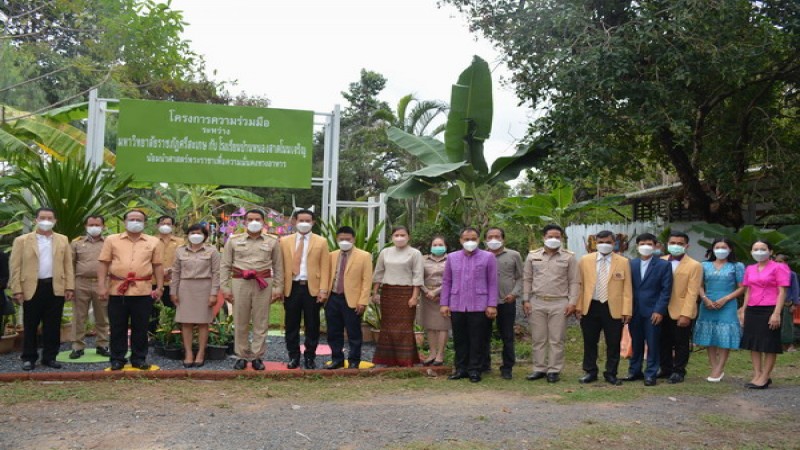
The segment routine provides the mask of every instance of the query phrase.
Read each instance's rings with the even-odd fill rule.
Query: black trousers
[[[348,352],[349,368],[357,368],[361,358],[361,352],[363,340],[361,326],[361,317],[356,314],[356,310],[348,306],[345,296],[342,294],[331,293],[331,294],[325,305],[325,313],[327,324],[327,339],[332,351],[332,359],[333,363],[344,362],[344,355],[343,351],[344,343],[344,330],[347,329],[349,351]]]
[[[677,320],[673,320],[667,314],[662,321],[662,328],[660,346],[660,369],[662,373],[667,374],[675,373],[686,376],[686,368],[691,354],[690,345],[694,320],[686,327],[677,327]]]
[[[131,354],[130,363],[135,364],[145,364],[148,351],[148,323],[153,307],[153,299],[149,296],[110,296],[108,310],[110,329],[110,361],[127,362],[126,356],[128,351],[128,329],[130,325],[130,342]]]
[[[42,338],[43,344],[42,361],[55,361],[60,348],[60,330],[65,300],[63,296],[54,296],[52,279],[38,280],[36,292],[30,300],[23,302],[23,311],[24,315],[23,322],[24,330],[23,351],[21,357],[23,361],[36,362],[39,356],[38,351],[37,332],[40,322],[42,326]]]
[[[455,368],[456,372],[480,373],[485,359],[487,340],[486,335],[489,328],[487,324],[489,320],[486,316],[484,311],[479,312],[451,312],[451,318],[454,348],[455,350]]]
[[[309,358],[315,358],[320,334],[320,310],[321,306],[317,301],[316,297],[311,296],[307,285],[295,281],[292,285],[290,296],[284,300],[286,345],[287,351],[290,359],[296,359],[300,357],[299,335],[301,319],[304,323],[305,339],[305,346],[304,357]]]
[[[153,334],[157,331],[159,323],[159,308],[152,308],[148,327],[148,331]],[[163,306],[167,306],[172,308],[176,308],[176,305],[171,301],[170,296],[170,286],[166,285],[163,289],[163,293],[160,300]],[[153,286],[153,290],[155,290],[157,286]]]
[[[494,328],[494,324],[496,321],[498,333],[500,336],[503,344],[502,351],[502,364],[500,367],[501,372],[510,372],[515,364],[514,331],[514,326],[516,319],[516,302],[498,304],[496,320],[487,319],[486,354],[484,363],[481,369],[486,370],[491,369],[491,340]]]
[[[588,313],[582,317],[580,322],[584,343],[583,370],[588,374],[597,375],[598,371],[597,361],[598,357],[598,348],[601,330],[603,333],[606,344],[606,363],[604,375],[616,377],[620,359],[620,345],[622,336],[623,324],[622,319],[614,319],[611,315],[607,303],[592,300]]]

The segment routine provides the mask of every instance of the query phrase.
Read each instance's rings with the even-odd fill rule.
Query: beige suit
[[[609,270],[608,293],[608,300],[609,312],[614,319],[619,319],[623,316],[632,316],[632,281],[629,260],[617,254],[612,254],[611,263]],[[583,256],[579,262],[579,269],[581,277],[581,287],[577,305],[577,310],[583,315],[588,315],[597,281],[597,253],[591,253]]]
[[[371,254],[363,250],[354,247],[350,252],[345,269],[344,278],[344,293],[347,303],[350,308],[356,308],[357,304],[365,306],[369,304],[373,273],[372,260]],[[340,249],[330,253],[330,282],[327,288],[330,293],[336,288],[333,284],[336,279],[336,272],[338,268]]]
[[[325,287],[329,286],[331,282],[329,253],[327,240],[315,234],[311,234],[309,238],[308,247],[306,254],[308,282],[308,288],[310,296],[317,296],[321,287]],[[284,295],[289,296],[292,290],[294,258],[300,255],[295,255],[296,242],[296,233],[280,238],[280,245],[283,258],[284,280]]]
[[[698,312],[697,303],[699,292],[703,279],[703,271],[701,263],[686,255],[682,259],[673,273],[673,280],[672,291],[668,308],[670,317],[674,320],[678,320],[680,316],[685,316],[695,320]],[[661,259],[669,260],[668,255]]]
[[[39,248],[35,231],[16,238],[13,243],[10,261],[10,274],[9,287],[13,294],[22,293],[25,301],[32,299],[37,289],[39,265]],[[68,238],[64,235],[53,232],[53,290],[55,296],[64,296],[66,290],[74,290],[74,271],[71,248]]]

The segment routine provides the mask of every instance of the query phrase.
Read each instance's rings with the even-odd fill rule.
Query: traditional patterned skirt
[[[416,308],[409,308],[408,302],[413,292],[413,287],[407,286],[382,285],[380,298],[381,326],[377,347],[373,357],[373,363],[394,366],[410,367],[420,362],[414,334],[414,324],[416,313]]]

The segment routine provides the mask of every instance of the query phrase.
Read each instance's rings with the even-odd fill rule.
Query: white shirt
[[[299,246],[300,240],[304,238],[304,248],[301,261],[299,274],[292,279],[296,281],[308,280],[307,265],[307,256],[309,248],[310,238],[311,234],[310,232],[304,235],[296,232],[296,236],[295,251]]]
[[[38,233],[36,233],[39,253],[39,261],[38,278],[42,279],[53,278],[53,235],[47,236]]]
[[[673,275],[681,262],[681,260],[674,260],[674,259],[670,261],[672,268],[672,269]]]
[[[601,282],[599,278],[600,272],[601,264],[606,264],[607,275],[607,279],[610,278],[610,271],[611,259],[612,253],[604,255],[597,251],[596,268],[596,272],[598,276],[598,279],[595,286],[594,299],[600,299],[600,295],[599,289],[604,288],[607,292],[607,283],[601,287]]]
[[[649,266],[649,264],[652,259],[652,257],[651,257],[647,259],[641,259],[640,269],[641,279],[645,277],[647,269]]]

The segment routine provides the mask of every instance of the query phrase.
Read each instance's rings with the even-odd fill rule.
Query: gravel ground
[[[280,336],[267,336],[267,349],[265,361],[288,362],[284,338]],[[109,363],[93,363],[89,364],[75,363],[63,363],[64,369],[54,369],[37,364],[35,371],[40,372],[59,372],[70,371],[79,372],[103,370],[108,367]],[[20,351],[0,355],[0,373],[15,372],[22,372],[20,356]],[[158,365],[162,370],[183,369],[182,360],[171,360],[155,354],[151,346],[148,357],[148,363]],[[231,370],[236,357],[230,355],[228,360],[215,361],[207,360],[202,370]],[[362,348],[362,360],[371,361],[375,348],[374,343],[363,343]],[[330,361],[330,356],[317,356],[317,364],[320,368],[325,362]],[[87,337],[87,348],[94,348],[94,337]],[[63,343],[60,351],[71,350],[71,343]],[[319,340],[322,345],[327,343],[324,333]],[[345,343],[345,356],[347,353],[347,347]],[[301,345],[303,340],[301,335]]]

